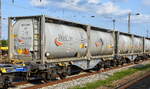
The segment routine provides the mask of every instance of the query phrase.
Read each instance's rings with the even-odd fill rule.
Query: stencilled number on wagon
[[[26,39],[30,39],[31,38],[29,38],[31,34],[30,35],[31,25],[32,24],[25,23],[21,24],[22,32],[19,33],[23,36],[20,36]],[[26,38],[26,37],[27,37],[28,38]]]
[[[26,26],[30,26],[30,24],[21,24],[22,27]]]

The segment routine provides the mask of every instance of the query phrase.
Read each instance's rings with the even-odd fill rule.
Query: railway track
[[[132,65],[137,65],[133,63],[129,63],[131,64],[126,64],[122,66],[112,67],[114,68],[109,68],[102,70],[91,72],[81,74],[77,75],[74,75],[70,77],[60,80],[52,81],[46,83],[42,83],[42,82],[38,84],[35,84],[34,86],[34,84],[27,86],[22,87],[22,89],[36,89],[44,87],[51,86],[56,84],[60,84],[66,82],[74,80],[81,78],[91,76],[89,75],[99,74],[97,73],[107,72],[111,70],[118,69]],[[18,82],[13,84],[13,86],[21,86],[30,84],[32,82],[23,81],[22,82]],[[123,89],[124,89],[130,85],[123,85],[118,88]],[[144,62],[142,61],[137,64]],[[15,88],[11,88],[9,89],[13,89]],[[19,89],[21,88],[16,88]]]
[[[27,81],[23,81],[19,82],[13,83],[14,86],[17,86],[26,84],[30,83]]]
[[[118,87],[114,88],[117,89],[127,89],[131,86],[137,83],[146,78],[150,76],[150,72],[148,72],[148,73],[136,78],[126,82],[126,83],[123,84]]]

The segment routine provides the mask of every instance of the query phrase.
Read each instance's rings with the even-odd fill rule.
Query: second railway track
[[[135,84],[136,84],[142,80],[150,76],[150,72],[148,72],[147,74],[144,73],[144,74],[141,75],[141,76],[139,76],[137,78],[132,79],[131,80],[129,79],[130,80],[125,83],[121,85],[119,87],[116,87],[115,89],[133,89],[133,87],[132,88],[129,88]],[[134,88],[134,89],[137,89],[137,88]],[[141,88],[138,88],[138,89],[141,89]],[[142,88],[142,89],[145,89],[145,88]]]

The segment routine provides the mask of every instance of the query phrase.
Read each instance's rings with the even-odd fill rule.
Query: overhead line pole
[[[147,28],[146,32],[148,38],[149,36],[149,30]]]
[[[129,13],[128,16],[128,33],[130,33],[130,30],[131,26],[130,28],[131,20],[130,22],[131,17],[131,13]]]
[[[131,15],[132,15],[130,11],[128,14],[128,33],[131,33]],[[137,16],[141,14],[139,13],[134,14]]]
[[[115,32],[115,24],[116,20],[115,19],[111,20],[113,21],[113,29]]]

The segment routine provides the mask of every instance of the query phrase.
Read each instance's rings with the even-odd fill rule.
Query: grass
[[[139,71],[143,71],[146,70],[144,71],[150,70],[150,64],[148,64],[141,67],[139,67],[129,68],[129,69],[114,73],[113,75],[109,77],[104,80],[100,80],[90,83],[88,83],[82,86],[76,86],[72,88],[68,88],[71,89],[95,89],[101,86],[111,85],[111,83],[114,83],[112,82],[123,78],[124,77],[125,77]]]

